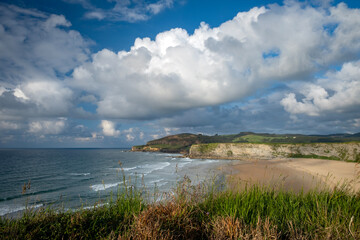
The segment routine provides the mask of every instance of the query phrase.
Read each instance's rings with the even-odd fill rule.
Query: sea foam
[[[27,207],[25,206],[1,206],[0,209],[0,216],[3,216],[7,214],[14,213],[20,211],[22,211],[28,209],[33,209],[38,208],[43,206],[43,204],[37,204],[35,205],[31,205]]]
[[[110,188],[120,185],[123,182],[117,182],[117,183],[101,184],[99,184],[91,185],[90,188],[95,191],[102,191],[107,189]]]
[[[75,176],[87,176],[91,174],[89,173],[70,173],[70,175]]]
[[[146,174],[145,175],[153,172],[154,171],[161,170],[171,165],[169,162],[159,162],[161,163],[151,164],[147,164],[139,166],[139,168],[145,170],[142,173]]]

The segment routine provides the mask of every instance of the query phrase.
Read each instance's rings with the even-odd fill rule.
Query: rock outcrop
[[[160,148],[148,146],[144,145],[145,146],[133,146],[131,150],[131,151],[136,152],[159,152],[161,149]]]
[[[356,142],[351,142],[349,143],[318,143],[296,144],[264,144],[242,143],[221,143],[199,144],[192,145],[190,149],[189,156],[192,158],[205,158],[228,159],[267,159],[278,158],[299,157],[333,159],[347,161],[360,161],[360,143]]]
[[[192,144],[197,144],[205,142],[210,137],[206,136],[186,133],[183,134],[173,135],[158,139],[147,142],[146,145],[136,146],[132,146],[132,151],[154,152],[159,151],[157,152],[172,153],[179,153],[188,154],[189,149]]]

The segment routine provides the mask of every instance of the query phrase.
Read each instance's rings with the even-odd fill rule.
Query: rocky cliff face
[[[191,158],[206,158],[229,159],[269,159],[276,158],[299,157],[303,157],[324,158],[341,160],[346,161],[360,161],[360,143],[321,143],[299,144],[262,144],[240,143],[220,143],[200,144],[192,145],[189,154]]]
[[[160,150],[160,148],[153,147],[149,146],[133,146],[131,150],[131,151],[136,152],[159,152]]]

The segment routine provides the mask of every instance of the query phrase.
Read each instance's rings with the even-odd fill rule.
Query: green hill
[[[147,142],[147,145],[136,146],[132,147],[132,151],[156,151],[172,153],[188,153],[191,145],[203,143],[336,143],[347,142],[360,141],[360,133],[352,134],[342,134],[320,135],[283,134],[254,133],[252,132],[241,132],[241,133],[229,135],[215,135],[211,136],[199,134],[184,133],[175,135],[168,136]]]

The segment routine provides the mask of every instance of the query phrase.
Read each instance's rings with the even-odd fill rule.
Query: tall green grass
[[[259,219],[268,219],[277,229],[279,236],[290,239],[294,237],[294,230],[306,238],[315,239],[323,238],[326,239],[330,236],[337,239],[350,239],[354,236],[360,237],[360,198],[359,194],[350,193],[343,189],[337,189],[333,191],[327,190],[295,193],[279,190],[275,191],[265,187],[253,186],[244,191],[235,193],[229,191],[217,194],[215,197],[205,199],[200,205],[201,209],[208,212],[211,217],[215,218],[219,216],[228,217],[239,219],[247,225],[256,227]]]
[[[0,221],[0,233],[1,239],[100,239],[111,234],[118,234],[124,232],[131,224],[135,215],[139,213],[146,207],[138,193],[129,194],[124,193],[117,195],[115,200],[111,200],[108,203],[101,206],[96,206],[92,209],[80,209],[74,212],[70,211],[64,212],[60,210],[45,208],[38,210],[33,210],[29,209],[25,211],[22,217],[18,219],[8,219],[2,218]]]
[[[249,186],[240,192],[225,190],[213,183],[192,186],[190,179],[185,178],[177,184],[173,194],[168,194],[164,201],[156,202],[149,202],[144,200],[141,190],[134,190],[130,185],[109,200],[108,204],[90,209],[80,209],[74,212],[63,212],[58,210],[44,209],[37,211],[27,211],[20,219],[0,219],[0,239],[360,239],[360,193],[351,191],[340,187],[330,190],[316,190],[296,193],[274,188],[256,185]]]

